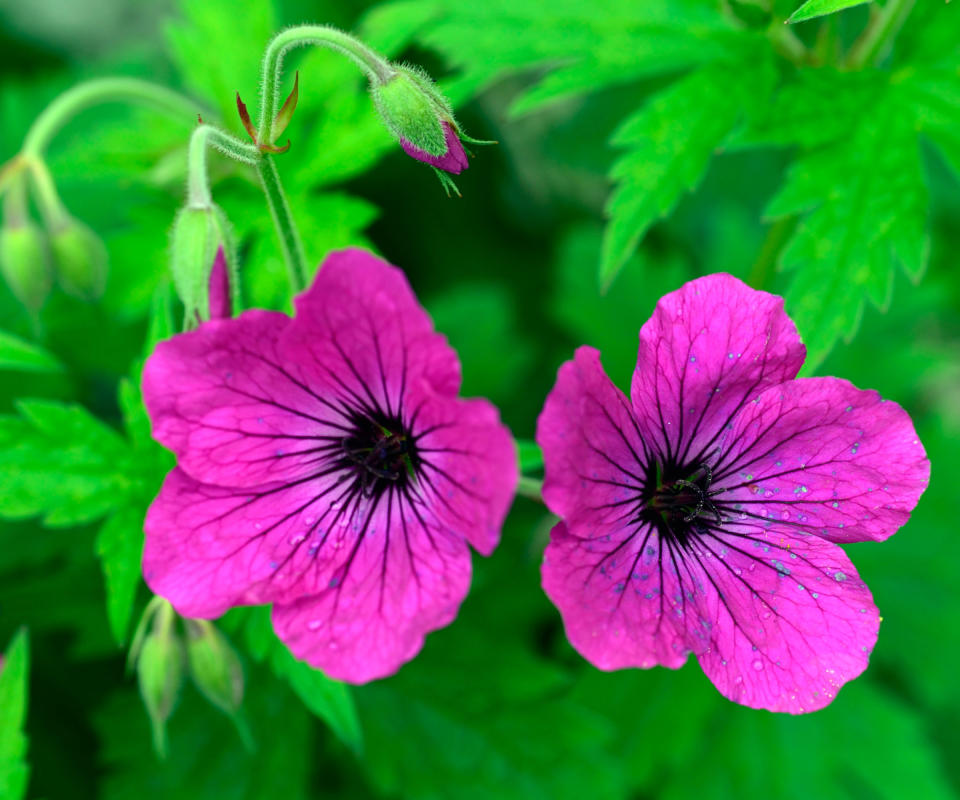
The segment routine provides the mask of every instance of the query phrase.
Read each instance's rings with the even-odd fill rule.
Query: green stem
[[[254,145],[246,143],[228,133],[210,125],[203,124],[196,128],[191,135],[188,151],[188,206],[194,208],[210,208],[213,204],[210,190],[207,166],[207,149],[212,146],[228,157],[245,164],[256,166],[260,159],[260,153]]]
[[[52,177],[44,161],[38,158],[29,157],[25,156],[32,181],[32,185],[37,203],[45,224],[49,231],[56,231],[66,226],[71,221],[71,216],[59,195]]]
[[[29,220],[29,212],[27,199],[26,184],[21,180],[12,183],[3,196],[3,211],[2,220],[4,228],[17,228],[25,226]]]
[[[767,31],[767,36],[777,53],[793,64],[800,66],[810,62],[810,53],[799,37],[781,21],[774,19]]]
[[[776,220],[769,228],[759,254],[746,279],[747,284],[756,289],[763,289],[768,287],[773,276],[780,253],[792,234],[798,219],[793,215]]]
[[[149,82],[131,78],[104,78],[84,82],[70,89],[58,97],[36,118],[25,137],[22,149],[22,154],[40,157],[56,134],[69,120],[90,106],[111,102],[129,102],[142,104],[184,121],[191,121],[198,110],[195,102],[186,97],[166,88]]]
[[[543,480],[526,476],[520,476],[517,488],[517,495],[543,503],[542,490]]]
[[[265,53],[262,66],[262,93],[258,135],[259,145],[270,145],[274,143],[274,126],[280,97],[279,86],[282,76],[282,63],[287,52],[294,47],[309,45],[325,46],[346,55],[361,69],[374,84],[387,82],[395,73],[389,62],[359,40],[340,30],[328,26],[304,25],[290,28],[277,34],[270,42]]]
[[[308,276],[306,260],[302,244],[292,217],[291,211],[282,187],[275,163],[269,154],[263,153],[257,165],[258,172],[268,203],[271,214],[280,242],[293,292],[297,293],[305,287]]]
[[[858,70],[876,63],[885,53],[894,38],[899,32],[915,5],[915,0],[889,0],[880,13],[871,23],[860,38],[854,43],[849,52],[846,65],[849,69]]]

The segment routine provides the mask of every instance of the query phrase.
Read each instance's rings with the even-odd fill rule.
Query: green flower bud
[[[236,713],[241,706],[244,689],[244,678],[242,665],[234,649],[214,624],[206,620],[186,619],[187,655],[190,674],[199,691],[214,705],[229,715]]]
[[[70,216],[64,223],[57,225],[50,233],[50,247],[59,284],[69,294],[83,300],[95,300],[102,295],[106,281],[107,261],[107,251],[102,241],[89,227]]]
[[[165,604],[156,614],[153,629],[141,643],[137,657],[137,669],[140,692],[151,723],[155,748],[160,757],[165,757],[166,751],[165,724],[171,715],[184,680],[184,647],[174,630],[175,614],[169,604]]]
[[[219,248],[223,248],[230,286],[236,286],[235,276],[230,273],[237,267],[231,227],[223,211],[217,206],[205,207],[185,207],[177,214],[171,236],[171,269],[176,290],[184,306],[186,317],[190,322],[210,319],[210,290],[211,276]]]
[[[0,270],[11,291],[22,305],[34,313],[41,308],[50,292],[52,281],[51,266],[47,241],[41,228],[30,220],[24,220],[21,224],[4,226],[0,231]]]
[[[430,80],[408,68],[398,67],[396,72],[389,80],[372,86],[371,91],[374,104],[385,125],[396,138],[431,156],[442,157],[448,150],[443,122],[452,122],[452,117],[443,110],[449,106],[440,105],[432,94],[424,90],[424,82]]]

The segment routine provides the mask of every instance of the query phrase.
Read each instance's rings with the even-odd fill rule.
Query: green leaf
[[[272,628],[269,609],[264,607],[251,610],[243,614],[235,613],[234,618],[246,616],[243,633],[248,651],[256,661],[267,661],[277,676],[284,678],[310,711],[325,722],[339,739],[358,755],[363,749],[363,736],[350,687],[325,675],[302,662],[297,661],[286,647],[275,635]]]
[[[25,399],[16,403],[21,415],[0,417],[0,483],[5,487],[0,497],[0,517],[15,520],[42,514],[46,525],[67,526],[88,522],[107,513],[122,503],[124,493],[132,484],[129,476],[130,454],[127,445],[119,434],[78,405],[64,405],[50,401]]]
[[[100,558],[105,580],[107,611],[111,631],[118,644],[125,641],[141,576],[141,556],[143,545],[144,509],[134,506],[127,506],[119,510],[102,525],[96,539],[96,554]]]
[[[599,274],[601,288],[608,287],[652,223],[670,213],[685,192],[693,189],[703,178],[712,157],[750,106],[761,105],[769,87],[769,71],[761,64],[711,65],[691,74],[654,97],[649,103],[623,123],[612,139],[614,145],[629,150],[613,166],[610,176],[617,184],[605,210],[610,219],[605,236]]]
[[[0,370],[6,369],[33,372],[58,372],[63,370],[62,364],[52,355],[42,348],[5,332],[0,331]]]
[[[238,91],[248,104],[256,99],[259,80],[259,57],[276,29],[272,3],[265,2],[249,5],[240,15],[231,0],[179,0],[178,6],[183,20],[169,23],[166,30],[167,41],[183,78],[190,88],[217,105],[224,123],[233,130],[241,130],[234,97]]]
[[[403,0],[376,10],[368,17],[367,27],[378,32],[397,20],[405,36],[414,24],[422,26],[418,36],[421,42],[444,54],[459,74],[453,84],[446,87],[453,97],[464,97],[512,73],[537,71],[538,78],[512,109],[523,113],[609,85],[631,82],[643,77],[678,71],[728,56],[737,49],[747,35],[735,30],[710,0],[646,0],[640,4],[629,0],[611,0],[595,6],[572,0],[544,4],[538,0],[489,0],[483,3],[464,3],[453,0],[436,0],[413,3]]]
[[[699,750],[689,759],[698,769],[677,769],[657,793],[666,800],[695,797],[704,799],[765,796],[796,800],[813,796],[825,800],[847,800],[851,797],[868,797],[887,800],[915,797],[942,800],[955,797],[944,776],[920,718],[911,710],[862,678],[846,686],[830,706],[814,714],[796,716],[762,713],[730,704],[709,724],[710,736],[702,738]],[[744,757],[743,753],[762,754],[759,761]]]
[[[808,0],[793,13],[787,21],[788,25],[826,15],[869,2],[872,0]]]
[[[920,280],[929,256],[928,193],[916,135],[908,116],[890,103],[878,108],[849,138],[801,157],[792,167],[785,184],[771,201],[765,213],[774,218],[797,214],[805,216],[780,256],[780,267],[796,273],[786,295],[787,311],[796,322],[808,352],[805,370],[813,371],[840,338],[852,338],[859,325],[866,300],[885,310],[889,302],[895,265],[900,264],[912,280]]]
[[[6,800],[19,800],[26,796],[29,769],[25,759],[27,748],[27,739],[23,731],[26,719],[28,694],[29,654],[28,636],[26,630],[19,630],[0,662],[0,796]]]
[[[243,708],[250,721],[256,748],[252,754],[244,747],[231,722],[206,703],[195,690],[185,692],[180,704],[167,725],[169,755],[160,762],[151,751],[149,727],[140,701],[134,692],[117,690],[97,707],[95,722],[100,746],[97,797],[107,800],[260,800],[267,798],[306,800],[315,796],[310,789],[310,779],[321,751],[313,739],[309,716],[283,685],[264,670],[252,673]]]

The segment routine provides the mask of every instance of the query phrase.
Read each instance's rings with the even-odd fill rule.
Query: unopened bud
[[[0,271],[13,294],[24,307],[35,312],[41,308],[49,294],[52,283],[51,267],[47,242],[41,228],[33,222],[27,219],[17,224],[4,226],[0,231]]]
[[[190,674],[199,691],[213,704],[229,715],[236,713],[241,706],[244,689],[244,679],[242,665],[234,649],[214,624],[206,620],[186,619],[187,655]]]
[[[167,604],[157,612],[152,630],[144,639],[137,655],[137,671],[141,695],[151,722],[155,749],[162,758],[166,753],[165,724],[171,715],[184,680],[184,647],[174,629],[175,616],[172,608]]]
[[[231,271],[237,268],[229,222],[219,206],[204,207],[186,207],[180,211],[174,223],[171,240],[171,269],[176,289],[185,309],[186,318],[191,322],[219,316],[230,316],[230,292],[234,277]]]
[[[58,282],[65,292],[83,300],[95,300],[101,296],[105,287],[107,268],[107,251],[102,241],[89,227],[70,216],[65,222],[58,224],[50,233],[50,246]]]

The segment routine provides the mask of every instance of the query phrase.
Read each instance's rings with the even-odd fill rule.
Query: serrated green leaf
[[[830,707],[813,714],[798,716],[763,714],[729,704],[710,726],[713,735],[704,738],[698,752],[690,758],[698,769],[678,769],[659,790],[664,800],[679,800],[693,797],[719,800],[733,796],[750,797],[765,796],[796,800],[813,796],[827,800],[847,800],[851,797],[870,797],[887,800],[915,797],[944,800],[954,797],[930,744],[922,721],[912,710],[862,678],[845,687]],[[744,753],[762,754],[761,763],[742,757]]]
[[[7,800],[21,800],[26,794],[29,772],[26,761],[27,741],[24,731],[27,712],[29,661],[29,646],[26,629],[17,633],[0,661],[0,798]]]
[[[236,13],[236,5],[228,0],[179,0],[178,6],[182,19],[168,24],[166,31],[167,41],[183,78],[189,87],[216,105],[225,124],[232,129],[241,131],[235,104],[235,96],[238,91],[248,103],[256,99],[259,80],[259,58],[276,29],[272,2],[259,2],[245,6],[242,14]]]
[[[5,332],[0,331],[0,370],[12,370],[32,372],[58,372],[63,370],[62,364],[50,353],[38,346]]]
[[[100,528],[96,542],[96,553],[100,559],[105,581],[107,613],[111,631],[118,644],[122,644],[126,639],[137,590],[141,579],[141,556],[144,538],[143,533],[144,509],[131,505],[121,509],[111,516]]]
[[[760,104],[769,86],[767,71],[762,63],[734,65],[718,64],[703,68],[669,87],[623,123],[612,139],[613,144],[629,151],[613,165],[610,176],[617,184],[605,210],[610,221],[606,230],[600,264],[599,280],[602,288],[608,287],[652,223],[669,213],[684,193],[691,190],[700,182],[714,153],[723,143],[749,106]]]
[[[377,15],[389,14],[405,23],[404,34],[413,23],[421,25],[418,40],[444,54],[459,76],[445,88],[455,97],[464,97],[509,74],[540,69],[537,82],[516,103],[514,112],[525,112],[605,86],[633,81],[641,77],[669,73],[726,57],[739,48],[746,35],[733,27],[714,2],[707,0],[646,0],[642,3],[618,0],[593,5],[571,0],[545,4],[537,0],[494,0],[482,3],[464,3],[451,0],[411,3],[404,0],[373,13],[370,25],[374,31],[384,29]]]
[[[792,166],[785,185],[769,204],[767,214],[773,218],[796,214],[806,214],[781,255],[780,268],[796,272],[786,296],[787,310],[796,323],[807,347],[806,371],[814,371],[840,337],[849,338],[856,332],[867,299],[883,310],[889,302],[895,265],[901,264],[912,280],[918,280],[925,269],[929,253],[929,236],[927,230],[928,194],[915,130],[895,107],[877,108],[874,117],[864,122],[850,138],[805,156]]]
[[[19,416],[0,417],[0,480],[5,490],[0,496],[0,517],[16,520],[42,514],[45,524],[53,526],[76,525],[102,516],[123,502],[124,492],[130,488],[129,466],[131,461],[129,448],[120,435],[80,406],[64,405],[50,401],[25,399],[18,402]]]
[[[788,25],[841,11],[845,9],[864,4],[872,0],[808,0],[795,11],[787,21]]]

